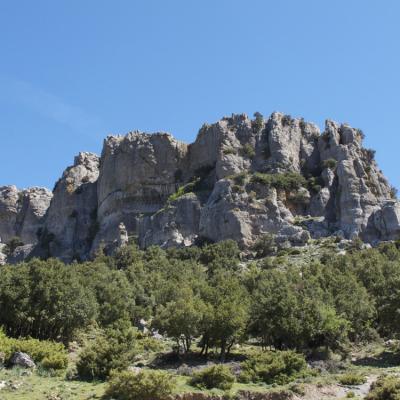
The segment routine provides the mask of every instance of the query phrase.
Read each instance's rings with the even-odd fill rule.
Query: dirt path
[[[306,394],[303,398],[306,400],[327,400],[342,399],[346,397],[347,393],[352,392],[359,398],[363,399],[369,391],[371,384],[377,379],[377,375],[371,375],[367,376],[367,380],[365,384],[354,386],[346,386],[338,384],[334,384],[318,387],[320,386],[311,385],[307,387]]]

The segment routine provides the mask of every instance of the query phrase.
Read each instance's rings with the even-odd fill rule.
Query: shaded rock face
[[[82,152],[75,158],[74,165],[67,168],[51,193],[47,189],[34,188],[21,191],[13,186],[0,187],[0,262],[5,262],[6,244],[17,235],[23,244],[8,257],[8,261],[16,261],[31,255],[54,256],[67,261],[90,258],[100,247],[110,251],[127,243],[129,237],[136,237],[143,248],[151,245],[170,246],[187,246],[204,241],[236,240],[244,248],[251,246],[261,234],[273,234],[278,244],[285,246],[305,244],[310,237],[336,235],[349,239],[357,237],[371,243],[399,238],[400,232],[400,204],[392,195],[392,189],[375,163],[372,151],[362,147],[362,131],[328,120],[322,135],[316,125],[279,113],[274,113],[267,119],[250,119],[244,114],[225,117],[212,125],[204,124],[194,143],[187,146],[165,133],[147,134],[133,131],[125,136],[110,136],[106,138],[101,156]]]

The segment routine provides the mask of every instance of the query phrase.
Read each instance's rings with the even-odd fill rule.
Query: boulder
[[[36,365],[29,355],[25,353],[21,352],[15,352],[11,358],[9,363],[13,366],[16,366],[26,368],[34,368],[37,366]]]

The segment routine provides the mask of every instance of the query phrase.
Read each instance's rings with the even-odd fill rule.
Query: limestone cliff
[[[125,136],[110,136],[105,139],[101,157],[88,153],[80,153],[58,182],[52,194],[46,189],[35,188],[19,191],[14,186],[0,187],[0,263],[8,255],[8,261],[15,261],[27,256],[58,257],[66,261],[87,259],[100,248],[111,251],[126,241],[128,236],[137,239],[140,245],[187,246],[205,241],[237,240],[243,248],[249,248],[261,234],[271,233],[280,246],[303,245],[312,237],[335,235],[347,239],[358,237],[369,243],[397,239],[400,234],[400,206],[392,189],[374,161],[374,152],[362,146],[363,135],[360,130],[328,120],[322,135],[316,125],[279,113],[273,113],[267,120],[257,113],[255,120],[243,115],[226,117],[211,125],[204,124],[193,144],[185,145],[166,133],[147,134],[133,131]],[[5,245],[16,237],[20,238],[15,249]]]

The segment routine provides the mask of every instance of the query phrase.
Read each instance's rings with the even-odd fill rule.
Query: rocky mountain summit
[[[57,257],[67,262],[91,258],[101,247],[108,253],[127,243],[130,237],[135,238],[141,246],[188,246],[206,241],[235,240],[245,249],[250,248],[262,234],[272,235],[278,246],[305,245],[309,239],[334,235],[344,239],[359,238],[371,244],[398,238],[400,234],[400,203],[374,160],[374,152],[362,146],[363,134],[360,130],[328,120],[322,133],[316,125],[275,112],[266,120],[257,112],[253,120],[244,114],[225,117],[211,125],[203,124],[194,143],[188,145],[178,141],[166,133],[147,134],[135,131],[123,136],[110,136],[105,139],[101,157],[90,153],[81,153],[75,158],[74,165],[67,168],[51,192],[43,187],[19,190],[14,186],[0,187],[0,262],[15,262],[30,256]]]

